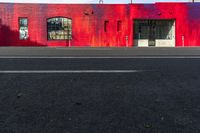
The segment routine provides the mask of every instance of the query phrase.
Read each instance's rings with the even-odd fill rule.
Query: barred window
[[[48,36],[48,40],[68,40],[72,39],[72,20],[68,18],[58,17],[54,18],[51,18],[47,20],[47,26]]]
[[[28,38],[28,19],[26,18],[19,18],[19,39],[22,40],[27,40]]]

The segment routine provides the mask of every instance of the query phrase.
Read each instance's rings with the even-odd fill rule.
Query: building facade
[[[144,4],[31,4],[9,3],[0,3],[0,46],[54,46],[77,47],[177,47],[200,46],[200,3],[166,3]]]

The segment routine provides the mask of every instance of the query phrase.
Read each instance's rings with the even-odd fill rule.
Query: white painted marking
[[[45,73],[49,74],[54,73],[137,73],[146,71],[144,70],[0,70],[0,73],[3,74],[41,74]]]
[[[62,57],[56,56],[56,57],[40,56],[42,57],[33,56],[28,57],[30,56],[0,56],[0,59],[152,59],[150,58],[155,59],[174,59],[172,58],[181,59],[186,59],[184,58],[188,59],[186,58],[190,59],[195,58],[199,59],[200,57],[200,56],[168,56],[162,55],[164,56],[142,56],[126,57],[115,56],[113,57],[72,57],[74,56],[67,57],[63,56],[65,57],[60,56]]]

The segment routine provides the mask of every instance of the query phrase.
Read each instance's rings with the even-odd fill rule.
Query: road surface
[[[87,49],[43,48],[15,48],[0,48],[0,133],[200,133],[200,59],[198,49],[166,49],[159,51],[159,49],[131,49],[93,49],[99,52],[95,53],[92,49]]]

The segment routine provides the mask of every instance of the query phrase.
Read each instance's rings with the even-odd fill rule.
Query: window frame
[[[29,21],[28,17],[18,17],[18,30],[19,36],[19,40],[23,41],[24,40],[24,41],[29,40]],[[21,39],[20,36],[20,28],[23,27],[27,27],[28,35],[27,33],[27,38],[26,39]],[[26,26],[22,26],[20,22],[21,19],[26,19],[27,21],[27,25]]]
[[[71,41],[72,39],[72,32],[73,34],[72,29],[73,29],[72,26],[72,18],[61,16],[54,16],[56,17],[51,17],[46,19],[46,30],[47,34],[46,32],[47,37],[47,41]],[[69,21],[70,19],[71,23],[71,34],[69,39],[49,39],[49,37],[48,32],[49,34],[48,29],[48,20],[53,19],[55,18],[59,18],[66,19]],[[63,31],[64,31],[64,30],[63,29]]]

